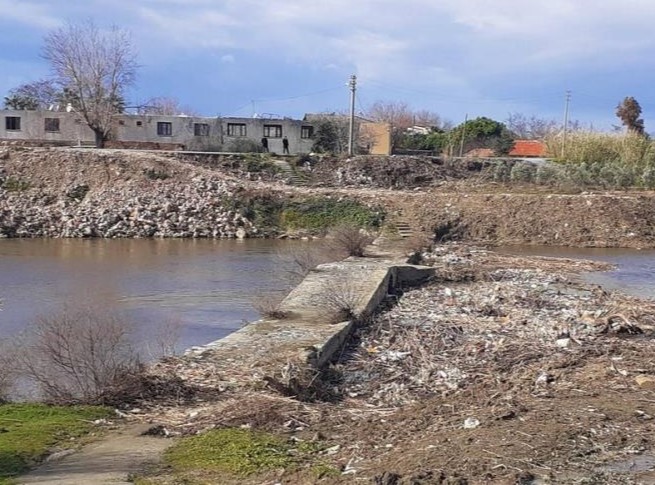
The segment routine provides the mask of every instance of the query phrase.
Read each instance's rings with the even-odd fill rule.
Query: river
[[[263,294],[280,288],[284,280],[278,253],[295,244],[318,244],[301,241],[243,240],[158,240],[0,239],[0,339],[17,334],[39,316],[49,313],[67,303],[97,300],[122,312],[136,328],[136,337],[145,351],[153,351],[147,344],[155,340],[152,336],[164,331],[179,334],[175,346],[178,351],[197,345],[202,345],[223,337],[239,328],[245,322],[255,320],[260,316],[253,306],[253,300]]]
[[[601,285],[607,289],[616,290],[641,298],[655,299],[655,250],[651,249],[645,250],[606,248],[576,248],[549,246],[510,246],[494,249],[497,251],[510,254],[528,256],[541,256],[576,259],[584,259],[604,261],[617,265],[613,271],[588,273],[582,276],[588,282]]]
[[[278,254],[296,244],[318,244],[301,241],[249,240],[160,240],[0,239],[0,339],[18,334],[40,315],[47,314],[67,303],[98,300],[122,311],[136,329],[135,334],[145,352],[156,354],[158,350],[147,347],[162,333],[179,333],[175,346],[178,351],[221,338],[260,316],[253,306],[253,300],[266,293],[284,286],[284,272]],[[499,248],[504,253],[604,260],[619,265],[615,271],[585,275],[589,281],[641,297],[655,298],[655,250],[593,249],[524,246]]]

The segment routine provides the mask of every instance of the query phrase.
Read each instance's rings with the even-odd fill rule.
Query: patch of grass
[[[298,229],[323,230],[341,224],[351,224],[361,227],[379,227],[384,218],[384,212],[380,209],[372,209],[358,202],[350,200],[341,200],[317,197],[307,199],[303,201],[293,201],[286,205],[281,214],[281,225],[288,229]]]
[[[296,460],[290,453],[291,446],[283,440],[266,433],[243,429],[227,428],[208,432],[204,434],[184,439],[169,449],[165,455],[165,459],[176,471],[187,471],[192,470],[199,471],[220,472],[238,476],[247,476],[272,469],[289,468],[295,464]]]
[[[70,438],[78,438],[89,432],[93,426],[92,421],[110,416],[112,411],[108,408],[87,406],[59,407],[36,404],[7,404],[0,406],[0,484],[11,483],[8,479],[26,471],[33,465],[37,463],[53,448],[70,448],[75,442]]]
[[[31,186],[29,182],[27,181],[11,177],[8,177],[4,182],[2,186],[5,190],[12,192],[18,192],[28,190]]]

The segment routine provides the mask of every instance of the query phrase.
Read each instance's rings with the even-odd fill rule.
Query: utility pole
[[[468,115],[468,113],[466,113],[462,131],[462,136],[460,144],[459,157],[463,157],[463,152],[464,146],[467,127]]]
[[[569,112],[571,97],[571,90],[566,90],[565,103],[564,121],[563,132],[563,138],[561,158],[565,158],[565,152],[567,140],[568,127],[569,123]]]
[[[351,91],[350,104],[350,115],[349,132],[348,151],[348,155],[351,156],[354,154],[354,143],[355,121],[355,103],[356,89],[357,79],[355,75],[350,76],[349,86]]]

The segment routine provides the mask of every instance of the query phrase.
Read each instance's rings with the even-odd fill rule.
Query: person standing
[[[289,142],[287,137],[285,136],[282,141],[283,143],[283,154],[290,154],[289,149]]]
[[[263,147],[263,152],[267,152],[269,151],[268,146],[268,140],[266,137],[262,137],[261,141],[262,149]]]

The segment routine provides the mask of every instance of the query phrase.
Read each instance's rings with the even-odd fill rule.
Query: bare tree
[[[555,120],[537,117],[533,115],[529,117],[521,113],[509,113],[508,117],[505,123],[508,129],[515,134],[518,139],[543,139],[547,136],[557,132],[560,128],[560,123]]]
[[[51,80],[40,80],[20,85],[10,90],[4,100],[5,108],[17,110],[30,110],[47,109],[52,105],[61,103],[62,94],[57,88]]]
[[[110,136],[113,115],[123,110],[125,90],[134,83],[137,69],[136,56],[132,46],[130,34],[126,31],[114,26],[107,31],[101,31],[92,21],[81,24],[69,24],[50,33],[44,38],[43,56],[50,64],[55,81],[65,90],[69,91],[73,100],[73,106],[83,117],[95,134],[96,146],[102,147]]]
[[[451,124],[442,121],[439,115],[427,110],[412,110],[406,102],[398,101],[377,101],[367,111],[366,116],[376,121],[390,123],[392,131],[392,146],[398,146],[399,145],[408,128],[417,125],[429,128],[434,128],[440,130],[445,128]]]
[[[191,108],[181,105],[178,99],[171,97],[162,96],[160,97],[155,97],[148,100],[144,105],[139,107],[139,114],[150,115],[182,115],[195,116],[199,114]]]

